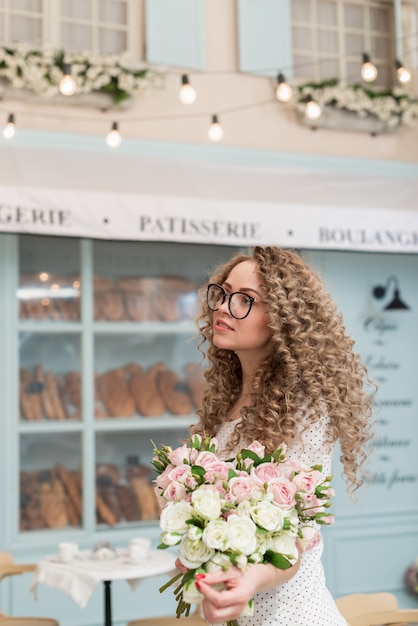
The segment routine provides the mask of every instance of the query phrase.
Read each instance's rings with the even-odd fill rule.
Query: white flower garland
[[[128,59],[126,55],[90,55],[76,53],[72,54],[52,48],[32,49],[23,43],[0,48],[0,77],[6,84],[14,89],[23,89],[28,90],[45,99],[49,99],[59,94],[59,84],[63,76],[65,63],[71,64],[71,74],[75,81],[76,87],[75,94],[84,94],[94,92],[104,92],[111,96],[115,104],[119,104],[130,97],[139,95],[160,84],[162,80],[161,74],[145,66],[137,68],[128,67]]]
[[[412,99],[403,90],[383,91],[373,91],[360,85],[348,85],[335,79],[331,79],[322,83],[308,83],[297,87],[294,91],[292,98],[289,103],[291,107],[302,113],[304,112],[307,97],[310,96],[321,108],[330,107],[351,112],[362,118],[372,116],[386,123],[388,127],[394,128],[404,124],[411,127],[418,123],[418,100]]]

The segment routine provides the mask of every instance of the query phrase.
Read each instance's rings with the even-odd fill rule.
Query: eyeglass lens
[[[254,299],[242,292],[235,292],[231,294],[227,294],[225,290],[218,285],[210,284],[207,290],[207,302],[208,306],[212,311],[216,311],[224,303],[225,299],[228,299],[228,308],[231,315],[237,319],[243,319],[248,315],[251,309]]]

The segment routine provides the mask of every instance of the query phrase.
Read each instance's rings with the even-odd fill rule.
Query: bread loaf
[[[139,413],[144,416],[155,417],[163,415],[165,410],[165,404],[157,386],[157,377],[160,371],[164,370],[165,366],[161,363],[157,363],[146,372],[140,371],[133,375],[130,381],[129,386],[130,392],[135,401],[136,407]]]
[[[102,499],[104,503],[111,511],[114,517],[115,523],[119,523],[122,518],[122,511],[121,507],[119,503],[119,499],[114,485],[111,480],[108,476],[103,475],[98,478],[96,482],[96,487],[98,491],[99,495]]]
[[[114,290],[99,292],[95,295],[95,305],[97,305],[97,314],[99,319],[118,321],[126,319],[124,304],[122,294],[120,291]]]
[[[157,382],[158,388],[168,411],[176,415],[189,415],[193,410],[191,399],[188,393],[188,388],[186,384],[180,380],[176,373],[168,369],[164,369],[158,373]]]
[[[131,485],[119,484],[115,486],[116,493],[117,493],[123,516],[126,521],[131,522],[139,520],[140,518],[138,507],[136,500],[135,501],[133,490]]]
[[[62,404],[56,379],[52,372],[45,372],[45,380],[43,393],[43,397],[48,396],[49,400],[51,404],[54,417],[50,419],[64,420],[68,417],[64,405]]]
[[[39,488],[40,506],[40,511],[46,525],[50,528],[64,528],[68,523],[65,494],[62,483],[56,480],[52,482],[42,481]]]
[[[120,370],[112,370],[102,375],[99,380],[99,388],[102,399],[108,414],[113,417],[130,417],[134,415],[135,411],[135,402],[129,391],[128,387],[125,381],[124,371]]]
[[[125,292],[123,297],[128,319],[135,321],[142,321],[150,319],[150,314],[151,304],[149,296],[146,294],[138,294],[127,292]]]
[[[131,482],[135,498],[140,510],[140,519],[145,521],[157,519],[159,514],[160,508],[157,501],[153,486],[148,481],[146,478],[133,478]]]
[[[61,464],[54,465],[53,473],[59,478],[63,485],[68,498],[71,500],[77,515],[80,520],[82,516],[82,500],[80,482],[74,475]]]
[[[115,525],[117,521],[114,514],[110,508],[104,501],[102,497],[96,488],[96,507],[97,519],[98,523],[103,522],[111,526]]]
[[[19,385],[21,414],[24,419],[32,421],[39,421],[43,419],[42,410],[41,395],[42,385],[35,382],[30,371],[24,368],[21,368],[20,373],[20,381]]]
[[[96,466],[96,480],[101,480],[99,479],[104,478],[111,484],[116,484],[120,481],[121,477],[121,473],[117,465],[109,463],[98,463]]]

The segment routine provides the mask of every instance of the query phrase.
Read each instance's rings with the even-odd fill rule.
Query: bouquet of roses
[[[159,549],[179,545],[178,558],[189,571],[185,574],[179,573],[159,590],[163,591],[181,578],[180,584],[175,590],[177,602],[177,617],[184,613],[189,614],[191,604],[198,604],[203,599],[195,584],[195,575],[219,569],[225,570],[233,565],[243,569],[252,563],[270,563],[281,569],[288,569],[298,559],[298,551],[312,548],[321,539],[316,524],[330,524],[335,520],[327,511],[330,505],[329,498],[335,494],[330,486],[331,477],[322,475],[322,465],[307,467],[286,458],[286,445],[282,445],[271,454],[265,454],[264,446],[256,441],[238,453],[235,458],[224,461],[217,457],[218,440],[195,435],[186,443],[175,449],[165,445],[159,449],[154,446],[154,456],[152,463],[157,472],[156,491],[162,510],[160,518],[161,535]],[[245,614],[252,614],[252,601],[250,601]]]

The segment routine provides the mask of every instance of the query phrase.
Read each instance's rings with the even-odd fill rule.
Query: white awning
[[[361,162],[346,172],[318,159],[318,166],[302,166],[300,157],[287,165],[285,155],[215,149],[212,153],[209,147],[148,144],[139,149],[131,143],[121,150],[102,149],[96,137],[82,146],[68,136],[41,143],[33,136],[16,143],[4,142],[0,143],[0,232],[18,232],[62,236],[77,236],[112,239],[217,243],[231,245],[252,245],[256,243],[271,243],[291,247],[417,253],[418,246],[418,166],[411,163],[392,172],[391,163],[377,164],[374,172],[366,160],[363,173]]]

